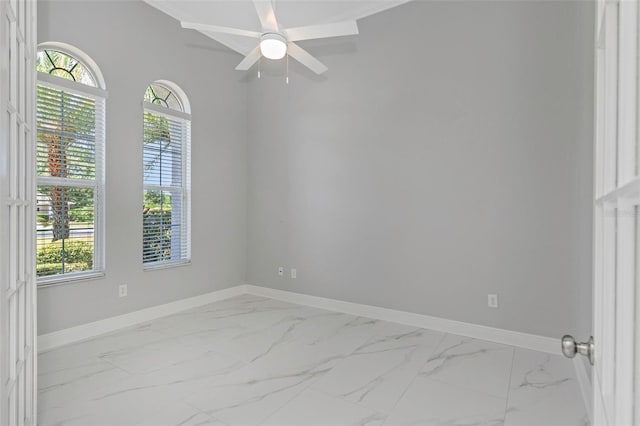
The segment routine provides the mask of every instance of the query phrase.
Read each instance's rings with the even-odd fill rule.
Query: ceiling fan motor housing
[[[269,59],[277,60],[282,58],[285,56],[287,49],[287,39],[282,35],[278,33],[273,32],[271,33],[266,33],[262,34],[260,44],[260,49],[263,56]]]

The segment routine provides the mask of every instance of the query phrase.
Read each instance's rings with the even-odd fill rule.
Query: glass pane
[[[44,72],[55,76],[91,86],[97,87],[95,79],[87,67],[75,58],[62,52],[51,50],[43,50],[38,52],[36,65],[37,71]]]
[[[95,209],[94,190],[90,188],[73,188],[58,186],[39,185],[37,189],[37,277],[93,270],[94,254],[94,241]]]
[[[145,191],[144,196],[143,219],[143,263],[163,261],[171,259],[171,200],[169,195],[159,191]]]
[[[179,260],[181,256],[181,215],[182,207],[180,194],[166,191],[155,191],[145,190],[144,195],[143,220],[143,263],[173,260]]]
[[[95,179],[95,150],[96,146],[95,117],[95,100],[42,85],[38,85],[37,90],[37,170],[38,176],[46,176],[66,178],[89,179]]]
[[[182,167],[183,123],[150,113],[144,113],[144,144],[143,151],[144,185],[167,186],[182,186]]]
[[[149,85],[145,92],[144,99],[147,102],[158,105],[164,106],[164,107],[179,111],[184,111],[182,104],[177,96],[167,87],[156,83]]]

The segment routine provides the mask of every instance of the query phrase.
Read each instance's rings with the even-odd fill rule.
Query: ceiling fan
[[[323,73],[329,69],[322,63],[294,42],[298,41],[343,36],[359,34],[356,21],[349,21],[326,24],[304,26],[285,29],[280,27],[276,19],[275,12],[271,0],[252,0],[261,23],[261,31],[254,31],[221,26],[187,22],[181,22],[182,27],[206,32],[221,33],[253,38],[259,40],[257,46],[249,52],[235,69],[240,70],[248,70],[263,57],[276,60],[281,59],[287,54],[319,75]]]

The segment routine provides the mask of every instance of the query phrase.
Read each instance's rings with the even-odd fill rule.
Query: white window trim
[[[69,273],[68,274],[56,275],[38,278],[37,284],[39,288],[58,285],[63,284],[68,284],[80,281],[84,281],[104,278],[106,275],[104,271],[100,272],[90,271],[85,272]]]
[[[168,118],[175,119],[177,118],[186,121],[191,121],[191,114],[176,110],[172,109],[159,105],[149,103],[145,101],[143,106],[144,112],[154,113]]]
[[[182,187],[169,186],[147,185],[143,184],[143,194],[146,189],[157,190],[178,189],[182,196],[182,204],[183,208],[182,215],[184,219],[182,222],[182,235],[184,235],[186,240],[186,258],[175,260],[166,260],[143,263],[143,267],[144,271],[150,271],[183,266],[187,266],[191,264],[191,156],[191,114],[143,101],[143,113],[149,113],[159,115],[173,120],[180,121],[184,124],[182,131],[182,137],[183,141],[182,148]]]
[[[188,259],[176,260],[159,261],[155,262],[149,262],[144,264],[144,271],[150,271],[157,270],[166,269],[185,266],[191,266],[191,260],[189,257]]]
[[[38,71],[37,76],[38,84],[45,84],[56,89],[70,91],[76,94],[79,94],[97,100],[102,99],[106,100],[108,97],[108,91],[100,88],[86,85],[69,80],[43,72]]]
[[[43,277],[37,277],[37,284],[39,288],[57,284],[70,283],[104,277],[106,269],[105,254],[105,179],[106,109],[106,100],[109,93],[102,89],[71,81],[42,72],[38,72],[36,84],[46,86],[78,95],[89,97],[95,100],[96,104],[101,103],[100,108],[96,107],[96,123],[102,123],[96,126],[95,131],[96,150],[95,179],[91,180],[83,180],[40,176],[36,176],[36,185],[53,185],[60,184],[70,187],[94,188],[94,255],[93,270],[80,272],[54,275]],[[102,116],[98,117],[99,112]]]

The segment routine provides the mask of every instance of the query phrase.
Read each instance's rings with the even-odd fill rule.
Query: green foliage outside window
[[[37,276],[44,276],[53,275],[62,273],[77,272],[89,270],[93,269],[93,243],[84,241],[67,241],[69,240],[50,243],[39,248],[36,255],[37,265]]]
[[[167,260],[171,260],[171,211],[147,208],[143,209],[143,262],[154,262]]]

